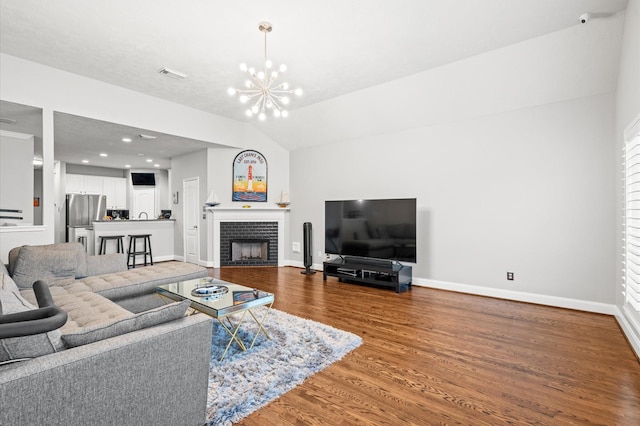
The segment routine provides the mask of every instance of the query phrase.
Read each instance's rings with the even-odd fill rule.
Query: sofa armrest
[[[126,271],[127,269],[126,255],[122,253],[112,253],[103,255],[87,256],[87,276],[93,276]]]
[[[0,366],[0,399],[2,406],[0,413],[0,424],[87,424],[100,420],[119,425],[161,424],[200,425],[205,424],[212,321],[209,316],[198,314],[142,330],[22,362]]]

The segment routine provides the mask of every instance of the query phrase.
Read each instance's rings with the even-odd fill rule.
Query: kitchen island
[[[129,241],[128,235],[146,234],[150,234],[152,253],[154,262],[161,261],[175,260],[174,247],[174,233],[175,219],[141,219],[139,220],[124,220],[94,221],[93,224],[94,237],[93,241],[94,251],[97,255],[100,247],[100,236],[105,236],[124,235],[123,241],[125,253],[128,249]],[[106,250],[108,254],[116,251],[115,241],[108,241]],[[142,263],[142,259],[139,255],[136,264]]]

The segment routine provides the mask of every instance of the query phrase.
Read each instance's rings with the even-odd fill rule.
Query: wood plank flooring
[[[398,295],[392,290],[342,283],[330,276],[324,283],[321,272],[308,276],[301,274],[301,268],[210,268],[210,276],[276,293],[274,308],[354,333],[363,338],[363,344],[341,360],[242,421],[242,425],[486,425],[590,425],[640,425],[640,364],[613,317],[608,316],[417,287]]]

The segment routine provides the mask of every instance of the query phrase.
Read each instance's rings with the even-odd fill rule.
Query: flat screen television
[[[131,172],[132,185],[137,186],[155,186],[155,173],[139,173]]]
[[[416,263],[416,234],[417,214],[415,198],[402,199],[345,200],[331,201],[325,201],[325,253],[343,256],[352,256],[399,261]]]

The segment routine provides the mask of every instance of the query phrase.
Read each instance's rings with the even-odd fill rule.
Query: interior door
[[[184,228],[184,258],[186,262],[191,263],[198,264],[200,243],[199,232],[199,179],[197,178],[183,180],[183,190]]]

